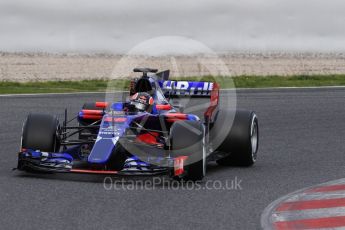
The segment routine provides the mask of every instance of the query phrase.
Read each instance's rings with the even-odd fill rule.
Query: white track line
[[[330,199],[345,198],[345,193],[340,191],[338,192],[326,192],[310,193],[306,193],[298,194],[287,199],[285,202],[304,201],[322,199]]]
[[[314,87],[274,87],[254,88],[245,88],[225,89],[220,89],[220,91],[230,91],[237,90],[235,91],[256,90],[258,91],[263,90],[280,90],[299,89],[345,89],[345,86],[316,86]],[[106,92],[67,92],[65,93],[41,93],[21,94],[0,94],[0,97],[8,97],[27,96],[33,96],[52,95],[73,95],[92,94],[106,94]],[[128,91],[112,91],[115,93],[121,93],[126,92]]]
[[[317,209],[305,210],[289,212],[277,212],[272,215],[272,222],[285,221],[298,220],[305,219],[309,219],[324,218],[332,216],[332,217],[339,216],[344,216],[345,211],[345,207],[338,207],[336,208],[329,208]]]
[[[69,92],[71,93],[68,92],[64,93],[40,93],[22,94],[1,94],[0,97],[7,97],[28,96],[38,96],[55,95],[75,95],[92,94],[104,94],[107,92]],[[126,92],[128,91],[113,91],[113,93],[121,93]]]
[[[288,89],[286,90],[293,89],[345,89],[345,86],[307,86],[305,87],[268,87],[250,88],[235,88],[235,90],[239,91],[244,90],[275,90],[284,89],[282,90]],[[234,90],[234,89],[220,89],[220,91],[227,91]]]

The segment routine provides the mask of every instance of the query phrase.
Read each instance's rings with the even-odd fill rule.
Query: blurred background
[[[96,1],[92,0],[0,0],[0,51],[69,52],[88,53],[92,52],[103,53],[125,53],[138,43],[151,38],[164,35],[172,35],[186,37],[200,41],[217,52],[240,51],[304,51],[339,52],[345,50],[345,32],[343,28],[345,20],[344,8],[345,2],[341,0],[326,1],[322,0],[192,0],[185,1],[161,0],[147,0],[143,1],[129,0],[119,0],[115,1],[101,0]]]

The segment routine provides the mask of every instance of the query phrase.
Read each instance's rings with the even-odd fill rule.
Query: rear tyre
[[[79,132],[79,139],[84,140],[86,140],[90,138],[94,138],[94,136],[98,134],[98,130],[97,129],[93,129],[89,128],[91,129],[84,129]],[[84,104],[82,107],[83,110],[97,110],[101,111],[104,109],[97,107],[96,108],[96,103],[84,103]],[[79,120],[79,126],[86,126],[91,124],[95,121],[93,120]]]
[[[217,161],[218,164],[226,166],[245,166],[243,167],[251,166],[254,164],[257,158],[257,153],[259,145],[259,132],[258,119],[256,115],[253,111],[237,111],[234,117],[234,121],[230,131],[221,145],[217,148],[217,152],[218,151],[230,154],[229,155]],[[218,111],[224,114],[219,114],[220,116],[231,113],[231,111]]]
[[[170,130],[170,135],[172,147],[172,157],[186,156],[188,157],[185,163],[184,168],[186,173],[181,179],[189,181],[198,181],[203,179],[206,174],[206,154],[205,131],[204,127],[202,123],[197,121],[176,121],[172,126]]]
[[[84,106],[83,104],[82,109],[89,110],[104,110],[102,108],[96,107],[96,103],[84,103]]]
[[[45,114],[29,114],[25,122],[24,121],[23,129],[21,147],[26,149],[39,150],[43,152],[58,152],[60,148],[60,139],[59,135],[60,131],[60,127],[59,122],[56,116]]]

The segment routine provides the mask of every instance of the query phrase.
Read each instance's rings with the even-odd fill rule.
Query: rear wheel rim
[[[203,154],[202,158],[203,156],[202,162],[203,160],[203,176],[207,175],[206,174],[206,150],[205,135],[203,138]]]
[[[252,157],[253,161],[256,161],[257,156],[258,142],[258,126],[256,116],[254,115],[252,120],[251,127],[251,137],[250,135],[251,145]]]

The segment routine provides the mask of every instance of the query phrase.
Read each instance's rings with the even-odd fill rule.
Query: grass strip
[[[336,75],[305,75],[283,76],[247,76],[225,77],[216,76],[216,77],[211,76],[197,77],[184,77],[175,78],[176,80],[207,81],[215,81],[220,83],[222,89],[231,88],[251,88],[274,87],[298,87],[333,86],[345,86],[345,74],[338,74]],[[36,81],[28,82],[18,82],[4,81],[0,82],[0,94],[43,93],[55,93],[78,92],[104,92],[110,85],[112,90],[128,90],[129,80],[124,79],[110,81],[106,80],[93,80],[71,81],[54,81],[40,82]]]

